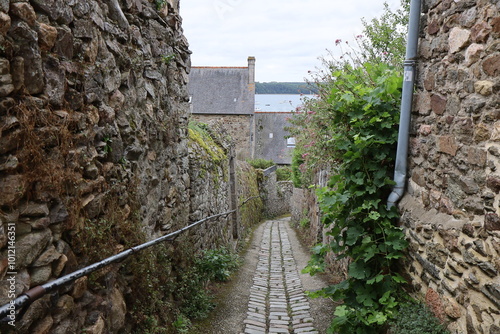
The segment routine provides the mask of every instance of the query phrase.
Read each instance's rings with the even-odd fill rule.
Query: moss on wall
[[[259,180],[262,176],[261,171],[256,170],[246,162],[238,161],[237,166],[238,192],[238,198],[239,204],[248,199],[251,198],[247,203],[240,208],[241,225],[246,229],[253,226],[261,221],[263,218],[264,203],[260,197]]]
[[[191,146],[195,143],[205,150],[205,151],[211,158],[215,163],[218,163],[228,158],[227,157],[223,148],[214,140],[207,125],[202,123],[194,122],[190,122],[188,130],[190,145]]]

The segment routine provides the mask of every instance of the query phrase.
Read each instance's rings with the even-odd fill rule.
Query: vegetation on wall
[[[212,131],[208,125],[200,122],[190,121],[188,127],[188,132],[191,145],[195,143],[202,147],[215,163],[219,162],[226,159],[226,154],[221,146],[217,143],[215,141],[214,137],[211,132]]]
[[[191,321],[206,318],[215,305],[210,288],[211,284],[228,280],[232,273],[238,268],[240,261],[238,256],[224,247],[203,251],[197,254],[184,242],[176,245],[177,258],[172,257],[172,247],[167,244],[162,244],[144,252],[141,257],[134,257],[123,267],[122,273],[134,282],[138,289],[134,289],[134,295],[127,296],[128,302],[133,307],[130,313],[133,326],[133,333],[170,333],[174,332],[181,333],[187,332],[191,326]]]
[[[208,316],[209,312],[215,307],[214,301],[209,289],[211,283],[225,282],[238,267],[240,262],[238,255],[224,247],[220,248],[205,250],[191,257],[189,263],[182,272],[180,276],[174,291],[174,297],[179,300],[180,309],[183,315],[191,320],[202,319]]]
[[[451,334],[446,328],[444,324],[440,323],[438,319],[434,317],[433,313],[423,304],[416,302],[408,302],[401,305],[398,311],[398,317],[391,324],[392,332],[399,334]]]
[[[403,231],[398,225],[398,215],[395,209],[386,209],[386,201],[393,184],[392,178],[396,148],[402,80],[402,65],[404,46],[404,32],[407,14],[407,1],[403,1],[403,10],[393,13],[386,4],[385,12],[381,17],[370,22],[364,22],[364,35],[356,36],[356,46],[351,46],[348,41],[337,40],[336,45],[341,49],[342,57],[338,58],[324,59],[324,70],[318,72],[313,78],[319,88],[319,98],[306,101],[306,112],[295,113],[292,123],[291,134],[296,137],[297,146],[292,163],[294,185],[308,186],[312,180],[306,172],[328,165],[332,167],[334,176],[328,181],[328,186],[317,191],[324,224],[330,227],[328,234],[332,237],[333,242],[313,247],[314,255],[306,271],[313,274],[324,270],[324,255],[334,251],[338,259],[349,258],[348,279],[312,295],[328,297],[344,303],[336,307],[331,327],[331,333],[384,333],[389,321],[395,318],[402,299],[401,287],[406,281],[397,273],[397,260],[402,257],[407,246]]]
[[[238,161],[237,175],[238,183],[238,199],[240,206],[244,201],[249,200],[244,205],[239,208],[242,226],[249,228],[260,222],[263,216],[264,204],[260,196],[259,183],[262,177],[262,173],[260,173],[249,164],[246,162]]]
[[[402,82],[400,72],[383,63],[376,64],[367,63],[354,67],[348,64],[331,74],[337,78],[329,87],[327,109],[322,103],[310,105],[310,109],[329,118],[328,127],[330,138],[327,143],[329,152],[335,164],[335,174],[330,180],[327,188],[318,190],[320,206],[323,213],[323,223],[332,227],[329,233],[335,242],[315,248],[316,256],[323,256],[328,250],[338,254],[338,258],[349,257],[352,261],[349,267],[349,277],[346,281],[326,289],[320,294],[344,301],[343,305],[337,307],[332,325],[339,332],[364,333],[378,333],[382,325],[396,314],[398,284],[405,282],[394,270],[394,261],[403,256],[406,243],[402,230],[396,226],[397,213],[386,209],[385,200],[390,192],[392,183],[391,178],[397,135],[398,109],[397,103]],[[321,262],[312,263],[308,270],[312,272],[317,271],[317,264]],[[361,83],[360,79],[369,80]]]
[[[268,160],[260,158],[256,158],[258,159],[248,159],[247,162],[253,167],[257,169],[266,169],[275,165],[275,164],[272,160]]]
[[[259,158],[257,159],[250,159],[246,161],[254,168],[258,169],[262,169],[264,170],[271,167],[275,165],[275,164],[272,160],[268,160]],[[285,166],[281,166],[276,169],[277,181],[290,181],[292,176],[292,171],[290,167]]]
[[[290,167],[286,166],[282,166],[277,168],[276,173],[277,177],[277,181],[291,181],[292,175],[292,171]]]

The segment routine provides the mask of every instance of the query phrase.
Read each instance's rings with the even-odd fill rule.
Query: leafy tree
[[[409,17],[409,10],[410,0],[401,0],[401,8],[393,12],[387,3],[384,3],[384,11],[380,18],[374,18],[368,22],[363,18],[362,21],[364,28],[363,32],[364,37],[361,43],[362,47],[366,52],[366,56],[371,60],[379,60],[397,67],[402,66],[405,53],[407,28]]]

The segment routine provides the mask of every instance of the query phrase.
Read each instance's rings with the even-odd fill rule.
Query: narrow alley
[[[305,267],[310,256],[300,243],[294,231],[289,224],[290,218],[264,221],[255,231],[249,248],[245,255],[244,263],[237,276],[219,295],[214,315],[196,327],[196,333],[205,334],[249,334],[282,333],[296,334],[305,333],[325,333],[329,325],[333,310],[333,303],[325,299],[311,299],[306,296],[305,291],[320,289],[328,284],[319,277],[312,277],[308,274],[302,274],[301,270]]]

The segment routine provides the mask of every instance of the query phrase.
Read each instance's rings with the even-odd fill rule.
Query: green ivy
[[[403,251],[407,246],[403,231],[395,223],[398,217],[395,210],[387,210],[385,202],[393,184],[391,177],[397,139],[397,126],[399,118],[398,102],[400,98],[402,80],[400,72],[383,63],[373,64],[367,63],[355,68],[349,65],[333,73],[336,79],[329,92],[328,99],[331,135],[328,144],[334,148],[330,152],[336,162],[336,170],[327,187],[318,190],[320,206],[323,213],[323,223],[332,227],[328,233],[334,239],[330,244],[317,246],[314,250],[316,254],[306,271],[313,273],[322,269],[322,257],[328,250],[338,254],[338,258],[351,258],[347,280],[316,293],[345,303],[335,309],[332,331],[343,333],[380,333],[383,325],[397,313],[399,285],[405,281],[394,269],[394,262],[403,256]]]
[[[331,242],[314,246],[312,259],[304,271],[313,274],[325,270],[324,256],[329,253],[335,253],[338,259],[349,258],[348,279],[310,295],[327,297],[343,303],[336,307],[329,333],[384,333],[389,323],[397,317],[399,307],[402,301],[402,286],[405,282],[396,269],[396,263],[404,254],[407,244],[403,231],[398,225],[398,212],[386,209],[386,201],[393,185],[392,177],[396,150],[402,82],[402,65],[406,17],[408,10],[408,0],[402,0],[402,9],[393,14],[386,4],[383,16],[368,22],[364,21],[364,35],[357,35],[354,44],[339,39],[334,42],[343,54],[341,58],[323,59],[324,69],[314,74],[313,79],[319,89],[318,98],[307,100],[304,109],[294,114],[289,131],[296,139],[296,148],[292,159],[293,179],[296,186],[308,187],[311,182],[311,171],[329,169],[332,175],[326,187],[317,190],[323,223],[328,227]]]

